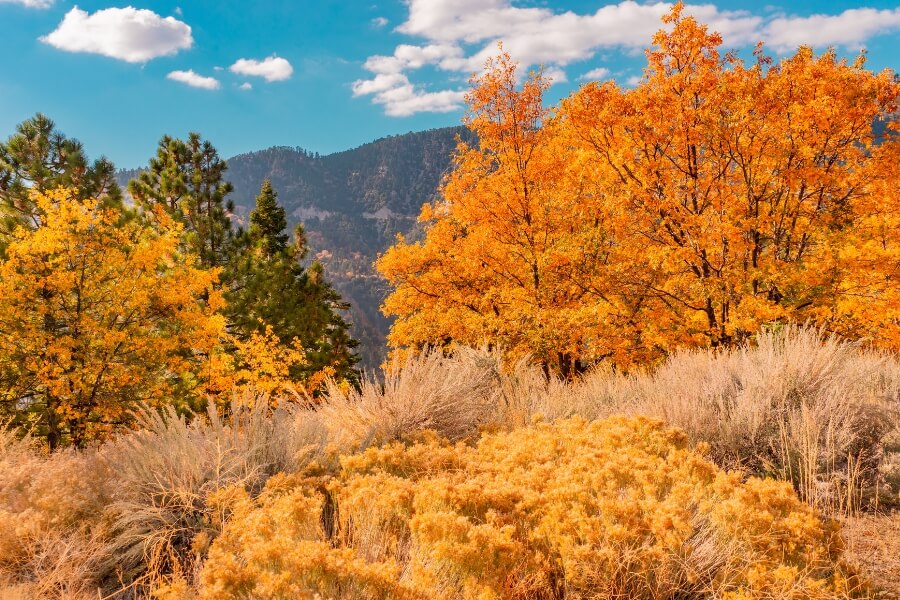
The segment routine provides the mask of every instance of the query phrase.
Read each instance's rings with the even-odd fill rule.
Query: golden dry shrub
[[[647,418],[616,417],[592,422],[579,418],[537,423],[506,433],[485,435],[475,447],[448,443],[429,435],[409,446],[398,443],[342,458],[340,475],[330,479],[308,477],[271,486],[257,501],[245,500],[213,545],[201,577],[202,598],[568,598],[830,598],[862,595],[865,591],[841,561],[842,548],[837,528],[797,498],[788,483],[757,479],[742,481],[739,475],[721,471],[704,456],[704,448],[691,448],[684,433]]]

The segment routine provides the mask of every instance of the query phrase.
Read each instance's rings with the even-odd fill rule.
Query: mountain
[[[468,130],[456,126],[383,138],[354,149],[323,156],[299,148],[279,147],[238,155],[228,159],[227,177],[234,185],[233,199],[237,222],[244,223],[264,179],[269,178],[288,214],[290,230],[299,222],[304,226],[310,247],[310,257],[322,262],[329,280],[351,305],[352,333],[360,342],[361,366],[369,371],[377,368],[385,357],[385,338],[391,322],[378,310],[388,291],[386,284],[375,272],[373,262],[394,242],[397,232],[413,238],[419,233],[416,218],[423,204],[434,199],[443,177],[450,167],[457,136],[468,138]],[[135,175],[137,171],[119,171],[119,179],[122,184]]]

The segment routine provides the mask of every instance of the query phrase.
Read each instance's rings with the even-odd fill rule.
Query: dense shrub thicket
[[[840,564],[840,539],[834,524],[822,521],[810,507],[799,501],[788,483],[727,475],[690,446],[686,434],[645,418],[616,417],[589,423],[578,417],[483,437],[475,447],[432,439],[407,446],[397,443],[342,458],[339,475],[318,486],[302,477],[292,486],[279,479],[253,504],[242,495],[231,520],[213,546],[201,577],[202,599],[256,598],[696,598],[849,597],[860,585]]]

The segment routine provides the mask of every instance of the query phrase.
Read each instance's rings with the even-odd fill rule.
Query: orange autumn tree
[[[410,244],[401,240],[380,259],[378,267],[395,289],[384,304],[385,313],[397,316],[389,340],[395,348],[442,344],[452,341],[501,345],[517,355],[528,353],[564,374],[581,364],[608,358],[623,366],[654,361],[675,347],[735,345],[766,325],[785,321],[814,322],[853,337],[880,334],[882,344],[898,348],[896,264],[900,255],[891,226],[897,207],[896,143],[873,141],[872,123],[896,111],[899,86],[888,71],[877,75],[864,69],[862,58],[849,65],[830,52],[817,57],[806,47],[777,65],[758,48],[752,66],[720,50],[721,39],[675,6],[665,20],[669,28],[656,34],[643,81],[633,90],[621,90],[613,82],[586,85],[551,113],[542,108],[540,75],[530,78],[519,91],[508,56],[489,64],[470,95],[468,124],[481,142],[480,148],[461,147],[439,203],[424,208],[420,219],[428,224],[424,242]]]
[[[883,162],[874,158],[872,126],[875,119],[895,109],[899,88],[890,72],[875,75],[863,68],[862,58],[849,65],[830,51],[816,58],[808,47],[776,65],[757,48],[755,65],[747,66],[732,54],[720,55],[721,38],[691,18],[682,17],[680,4],[665,20],[674,29],[656,34],[642,85],[624,92],[611,83],[588,85],[562,104],[569,133],[594,170],[594,196],[623,204],[631,216],[626,227],[616,231],[620,245],[633,253],[622,258],[636,266],[635,277],[618,282],[628,295],[642,297],[641,343],[663,351],[677,345],[730,345],[743,340],[765,324],[782,321],[809,321],[863,335],[865,328],[846,326],[856,310],[837,314],[834,309],[853,270],[839,256],[855,235],[860,217],[868,217],[868,203]]]
[[[105,208],[94,200],[77,200],[71,190],[62,189],[44,194],[36,193],[32,196],[42,215],[40,226],[33,230],[21,228],[15,233],[0,271],[0,407],[6,415],[46,439],[50,449],[69,443],[79,448],[126,422],[136,404],[186,401],[195,388],[203,383],[203,363],[224,335],[224,319],[213,312],[222,302],[212,287],[217,273],[195,267],[195,259],[179,251],[180,226],[162,216],[159,228],[150,228],[136,218],[126,219],[120,210]]]
[[[550,115],[542,105],[542,94],[548,84],[540,73],[532,73],[518,90],[514,64],[507,53],[488,62],[486,71],[467,98],[470,110],[465,122],[478,137],[478,147],[459,143],[455,160],[456,168],[444,184],[442,200],[424,207],[419,221],[429,223],[425,241],[407,244],[402,238],[378,261],[378,269],[396,288],[384,304],[385,313],[398,316],[388,339],[394,347],[444,344],[453,341],[475,345],[486,343],[504,347],[516,353],[530,353],[566,372],[577,368],[592,332],[586,323],[597,322],[595,302],[585,298],[585,290],[573,286],[568,257],[573,251],[583,255],[584,260],[602,260],[602,239],[591,250],[573,246],[573,240],[586,232],[571,220],[580,210],[578,201],[581,178],[567,171],[565,145],[548,121]]]
[[[837,260],[846,275],[842,278],[835,303],[830,307],[832,320],[838,332],[851,337],[866,337],[878,347],[891,350],[900,349],[900,248],[900,134],[900,122],[895,118],[889,124],[889,132],[885,140],[873,149],[868,170],[867,193],[860,195],[856,202],[853,228],[840,250]]]

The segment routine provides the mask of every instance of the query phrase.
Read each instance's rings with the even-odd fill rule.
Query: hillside
[[[331,281],[352,307],[353,336],[360,340],[361,367],[374,370],[383,359],[385,338],[390,322],[378,311],[387,291],[384,281],[375,274],[373,262],[394,240],[397,233],[414,233],[418,213],[423,203],[432,200],[444,174],[450,166],[457,135],[466,135],[466,129],[456,127],[431,130],[384,138],[347,151],[320,156],[299,148],[279,147],[238,155],[228,159],[227,177],[236,188],[230,198],[234,201],[238,220],[246,217],[265,177],[270,179],[288,213],[289,229],[302,222],[305,228],[313,257],[322,262]],[[136,171],[120,171],[119,178],[123,186]]]

